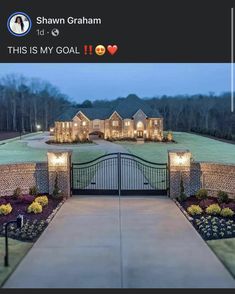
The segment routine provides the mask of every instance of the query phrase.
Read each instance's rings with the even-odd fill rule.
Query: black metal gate
[[[73,163],[71,170],[71,186],[73,195],[167,195],[168,187],[168,171],[166,163],[158,163],[150,162],[132,154],[124,153],[112,153],[97,158],[94,160],[84,163]]]

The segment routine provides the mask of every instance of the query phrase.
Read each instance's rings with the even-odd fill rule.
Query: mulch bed
[[[27,212],[27,208],[32,202],[23,201],[19,199],[15,199],[9,195],[4,197],[0,197],[0,204],[6,203],[10,203],[13,209],[11,213],[5,216],[0,214],[0,236],[3,236],[5,232],[5,223],[10,222],[8,221],[16,220],[16,217],[20,214],[24,216],[24,225],[22,229],[17,229],[14,224],[10,225],[9,230],[9,236],[12,238],[23,241],[35,241],[37,239],[48,224],[47,220],[48,218],[58,206],[62,199],[55,199],[49,196],[48,197],[48,205],[44,206],[42,213],[35,214]]]
[[[195,228],[200,234],[204,240],[212,240],[228,238],[235,238],[235,215],[232,217],[223,217],[219,215],[209,215],[204,211],[209,205],[218,203],[222,209],[227,207],[231,209],[235,212],[235,201],[231,200],[227,203],[219,204],[217,200],[217,199],[213,197],[209,197],[203,201],[198,200],[195,196],[190,196],[185,201],[181,201],[180,204],[185,211],[187,211],[187,208],[192,205],[199,205],[203,209],[203,213],[201,215],[193,216],[189,215],[192,219],[192,223]]]

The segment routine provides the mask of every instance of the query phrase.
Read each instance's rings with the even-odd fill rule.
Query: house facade
[[[75,111],[74,109],[56,121],[54,128],[54,140],[61,143],[66,142],[72,142],[80,140],[86,140],[91,138],[98,137],[106,139],[111,138],[117,139],[118,138],[126,138],[149,139],[153,139],[161,141],[163,137],[163,119],[157,110],[152,108],[143,100],[133,95],[131,95],[124,99],[120,99],[120,102],[115,106],[111,108],[80,108]]]

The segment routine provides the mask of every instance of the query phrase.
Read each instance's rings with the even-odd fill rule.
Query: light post
[[[17,224],[17,228],[22,228],[23,226],[23,215],[18,215],[16,220],[10,221],[7,223],[6,222],[5,229],[5,251],[4,262],[4,266],[7,267],[9,266],[9,258],[8,241],[8,226],[13,223],[16,223]]]
[[[38,124],[36,126],[37,131],[40,131],[41,130],[41,126],[42,125]]]

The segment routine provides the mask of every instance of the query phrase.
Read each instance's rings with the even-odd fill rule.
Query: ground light
[[[9,266],[9,258],[8,241],[8,227],[10,224],[15,223],[17,224],[17,228],[22,228],[23,226],[23,215],[18,215],[16,220],[10,221],[7,223],[6,222],[5,229],[5,253],[4,262],[4,266],[7,267]]]

